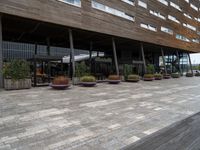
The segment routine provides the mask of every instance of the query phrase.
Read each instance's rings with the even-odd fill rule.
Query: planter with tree
[[[156,80],[162,80],[163,79],[163,75],[159,73],[158,73],[154,74],[155,81]]]
[[[189,72],[187,72],[186,75],[186,77],[193,77],[194,76],[193,73]]]
[[[166,73],[166,74],[163,75],[163,78],[166,79],[170,79],[171,77],[171,75]]]
[[[108,80],[109,83],[112,84],[119,84],[121,81],[121,79],[119,75],[109,75]]]
[[[30,66],[28,62],[24,60],[12,60],[11,62],[5,63],[3,68],[4,82],[4,88],[7,90],[14,90],[23,89],[27,89],[31,88],[31,81],[30,70]]]
[[[148,64],[146,68],[147,71],[145,75],[144,73],[143,80],[146,81],[152,81],[156,78],[154,78],[154,74],[155,68],[154,70],[154,65],[150,64]]]
[[[140,81],[140,76],[139,75],[131,74],[132,75],[128,75],[127,81],[130,82],[136,82]]]
[[[200,72],[196,72],[195,75],[196,77],[200,77]]]
[[[68,77],[62,76],[57,76],[59,77],[55,77],[50,85],[51,87],[58,90],[62,90],[66,89],[70,86],[69,79]]]
[[[176,72],[178,73],[172,73],[171,76],[173,78],[180,78],[180,73]]]
[[[80,80],[82,85],[86,87],[92,87],[96,86],[96,78],[93,76],[83,76],[83,78],[82,76]]]

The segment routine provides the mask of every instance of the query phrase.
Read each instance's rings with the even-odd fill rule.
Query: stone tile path
[[[187,117],[200,111],[200,78],[188,78],[174,79],[150,82],[128,83],[122,83],[119,85],[111,85],[103,83],[94,88],[74,87],[71,89],[63,91],[55,91],[47,87],[37,88],[33,88],[29,90],[13,91],[0,91],[0,150],[12,149],[23,150],[63,149],[82,150],[105,150],[120,149],[141,139],[171,124]]]

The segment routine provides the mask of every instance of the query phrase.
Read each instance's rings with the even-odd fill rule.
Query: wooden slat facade
[[[176,39],[176,33],[185,36],[190,39],[200,39],[200,35],[197,34],[197,31],[200,31],[200,22],[188,18],[183,15],[184,12],[189,13],[193,17],[200,18],[200,9],[198,12],[191,8],[188,3],[183,0],[169,0],[179,5],[183,10],[182,12],[170,6],[166,6],[162,4],[156,0],[141,0],[147,3],[147,9],[138,6],[138,0],[135,1],[135,6],[130,5],[125,3],[120,0],[95,0],[98,2],[127,13],[128,14],[135,16],[135,22],[130,21],[123,18],[112,15],[95,9],[91,7],[91,0],[82,0],[82,4],[80,8],[55,0],[0,0],[0,12],[3,14],[8,14],[41,21],[48,22],[52,23],[85,30],[97,32],[130,39],[151,43],[159,45],[181,49],[193,52],[200,52],[200,44],[192,42],[186,42]],[[164,20],[150,14],[149,11],[154,10],[161,13],[167,18],[168,14],[175,16],[179,21],[180,19],[181,24],[178,24],[168,19]],[[153,26],[157,27],[157,32],[147,30],[140,27],[140,23],[152,24]],[[161,26],[168,27],[174,31],[174,35],[170,35],[166,33],[160,31]],[[187,27],[183,27],[183,23],[187,23],[197,28],[196,32],[186,28]],[[191,3],[200,8],[200,1],[196,0],[190,0],[190,4]]]

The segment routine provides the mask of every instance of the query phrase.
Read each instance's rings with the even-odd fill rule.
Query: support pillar
[[[3,66],[3,49],[2,42],[3,44],[2,35],[2,17],[0,14],[0,88],[3,88],[3,72],[2,74]]]
[[[116,74],[119,75],[119,70],[117,57],[116,48],[115,40],[116,39],[112,38],[112,42],[113,50],[114,59],[116,70]]]
[[[92,71],[92,52],[93,46],[93,42],[91,41],[90,43],[89,56],[90,70],[91,73]]]
[[[165,61],[165,57],[164,52],[162,47],[161,50],[163,62],[165,74],[167,74],[166,63]]]
[[[180,56],[178,51],[176,51],[176,55],[178,60],[179,70],[179,71],[182,76],[182,71],[180,61]]]
[[[144,73],[146,73],[146,63],[145,56],[144,52],[143,43],[141,43],[141,52],[143,61],[144,69]]]
[[[194,75],[192,65],[191,58],[189,53],[187,53],[188,55],[190,68],[192,75]]]
[[[74,50],[73,34],[71,29],[67,30],[69,31],[69,36],[70,44],[70,48],[71,52],[69,53],[71,53],[70,57],[72,64],[71,62],[72,66],[72,83],[74,84],[75,70],[75,63]]]

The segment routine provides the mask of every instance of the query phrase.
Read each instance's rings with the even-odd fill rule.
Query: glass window
[[[136,21],[135,20],[134,16],[132,16],[126,13],[116,9],[110,7],[99,3],[95,1],[92,1],[92,8],[94,8],[105,12],[119,17],[132,21]]]
[[[170,29],[165,27],[161,26],[161,31],[167,33],[171,35],[173,35],[173,30]]]
[[[57,0],[68,4],[70,4],[76,6],[81,7],[81,0]]]

